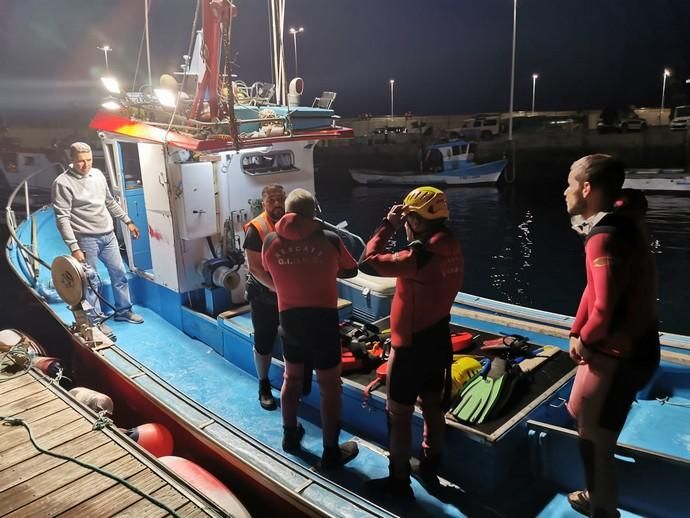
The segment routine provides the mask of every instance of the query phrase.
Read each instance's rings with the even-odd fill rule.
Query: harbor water
[[[555,185],[540,188],[520,189],[513,186],[446,189],[451,215],[450,225],[462,242],[465,264],[464,292],[511,303],[571,315],[575,314],[585,282],[583,240],[571,229],[562,194],[562,189]],[[686,295],[690,290],[690,274],[687,268],[690,249],[690,197],[649,194],[647,221],[659,275],[659,304],[661,329],[667,332],[690,334],[689,304]],[[381,187],[347,186],[339,182],[337,188],[322,181],[317,188],[320,204],[326,218],[333,222],[347,221],[349,230],[367,238],[394,203],[400,203],[410,188],[393,186]]]

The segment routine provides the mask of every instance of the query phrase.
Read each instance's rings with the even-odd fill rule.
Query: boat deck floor
[[[189,490],[160,470],[152,462],[112,431],[93,430],[94,418],[60,393],[59,389],[39,380],[39,376],[31,373],[3,382],[0,386],[0,415],[21,418],[31,429],[36,441],[41,447],[97,466],[127,481],[172,509],[179,515],[188,517],[221,516],[211,510],[208,503],[192,495]],[[21,426],[6,426],[0,426],[0,517],[14,517],[58,515],[65,517],[136,516],[165,516],[167,512],[113,480],[76,464],[41,453],[31,444],[27,430]]]

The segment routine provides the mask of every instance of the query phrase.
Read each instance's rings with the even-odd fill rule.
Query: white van
[[[674,110],[672,119],[670,123],[670,129],[673,131],[687,130],[690,123],[690,105],[686,105],[682,106],[677,106]]]
[[[448,129],[449,134],[456,133],[461,138],[468,140],[490,140],[501,133],[501,127],[500,118],[497,114],[496,116],[478,117],[465,120],[461,128]]]

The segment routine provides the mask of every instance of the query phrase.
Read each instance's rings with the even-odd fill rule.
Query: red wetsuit
[[[568,404],[568,410],[576,418],[590,504],[596,516],[614,516],[618,498],[614,456],[615,446],[637,392],[650,381],[659,363],[659,340],[657,326],[656,295],[656,276],[653,258],[646,242],[647,238],[634,219],[615,214],[608,214],[597,223],[587,237],[585,242],[587,282],[570,335],[580,337],[584,345],[592,351],[591,357],[583,364],[579,365]]]
[[[414,244],[406,249],[395,253],[386,253],[385,245],[395,232],[392,226],[386,221],[375,233],[367,245],[363,267],[375,275],[390,277],[397,277],[395,293],[392,303],[391,314],[391,339],[393,347],[411,346],[413,333],[427,329],[449,315],[450,309],[456,295],[461,287],[464,271],[464,264],[460,243],[445,227],[433,235],[424,243]]]

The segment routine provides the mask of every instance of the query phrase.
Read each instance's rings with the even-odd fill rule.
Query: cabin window
[[[473,126],[476,127],[481,127],[482,125],[482,121],[480,120],[478,120],[474,122]]]
[[[24,156],[23,159],[23,166],[26,167],[32,167],[35,165],[36,161],[34,156]]]
[[[290,151],[279,151],[275,152],[254,154],[247,154],[242,157],[242,168],[245,174],[252,175],[272,174],[283,172],[292,171],[297,169],[294,164],[294,154]]]
[[[454,145],[456,146],[452,146],[452,155],[455,156],[459,155],[461,153],[461,149],[459,145]]]

